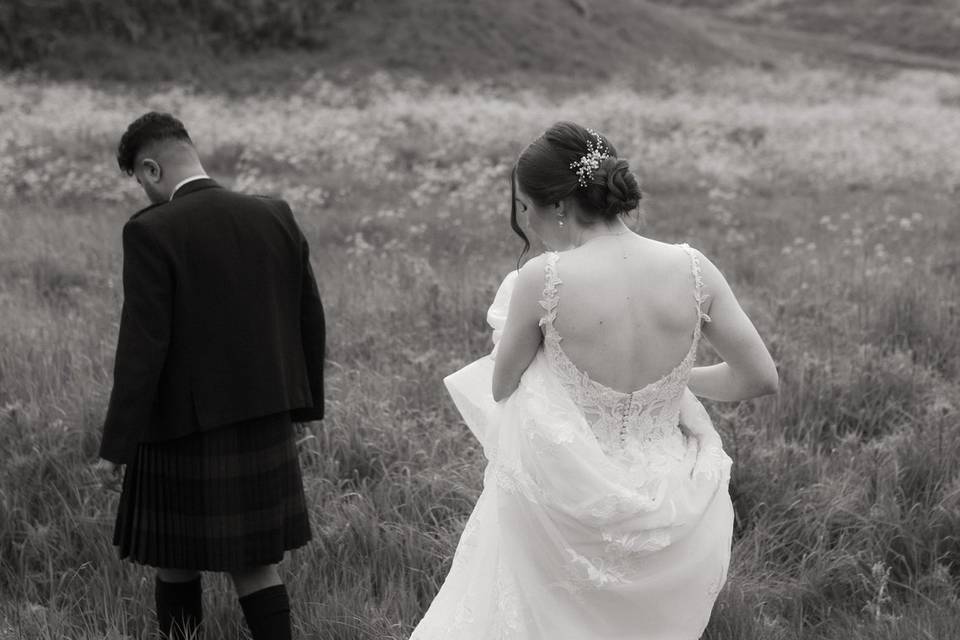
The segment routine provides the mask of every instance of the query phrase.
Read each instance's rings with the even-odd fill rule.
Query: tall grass
[[[110,544],[116,496],[99,490],[85,469],[94,459],[109,388],[119,309],[120,227],[140,202],[135,186],[122,180],[111,159],[114,143],[127,122],[147,108],[171,109],[183,117],[215,177],[246,191],[284,193],[309,237],[330,324],[328,417],[300,444],[315,538],[282,565],[294,599],[295,626],[305,638],[405,638],[437,590],[481,484],[482,456],[445,396],[440,379],[490,347],[483,311],[520,250],[505,221],[510,163],[523,144],[556,119],[571,118],[602,129],[641,173],[649,198],[638,228],[659,239],[691,242],[720,265],[774,353],[783,379],[778,398],[709,406],[734,460],[735,546],[730,576],[705,637],[714,640],[952,638],[960,628],[960,424],[960,323],[955,246],[960,237],[954,190],[960,182],[960,125],[946,96],[960,91],[957,78],[914,72],[876,80],[798,69],[791,77],[733,70],[705,75],[676,70],[668,93],[638,93],[621,87],[555,100],[535,91],[495,96],[472,87],[446,90],[378,75],[349,90],[317,76],[289,96],[230,99],[172,90],[148,96],[0,77],[0,457],[0,638],[146,638],[152,625],[151,572],[118,561]],[[208,637],[243,638],[243,623],[227,581],[206,576]]]

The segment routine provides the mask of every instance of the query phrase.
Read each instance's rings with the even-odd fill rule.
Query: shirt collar
[[[180,181],[174,188],[170,196],[169,200],[172,201],[177,192],[181,187],[190,182],[202,179],[205,179],[209,177],[206,173],[202,173],[200,174],[192,175]]]

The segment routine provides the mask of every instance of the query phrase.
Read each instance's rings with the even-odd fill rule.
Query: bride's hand
[[[713,427],[712,421],[702,404],[690,390],[689,388],[685,388],[680,403],[679,421],[682,426],[695,437],[699,440],[711,434],[716,435],[716,431]]]
[[[709,478],[720,473],[726,455],[723,450],[722,441],[704,407],[692,392],[687,387],[684,391],[680,406],[680,424],[697,440],[698,450],[697,457],[691,472],[691,478],[703,474]]]

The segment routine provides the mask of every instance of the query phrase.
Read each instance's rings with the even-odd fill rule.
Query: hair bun
[[[606,188],[604,214],[611,218],[635,209],[639,206],[642,195],[637,178],[630,169],[627,161],[614,157],[608,157],[602,161],[596,173],[596,178],[604,180]]]

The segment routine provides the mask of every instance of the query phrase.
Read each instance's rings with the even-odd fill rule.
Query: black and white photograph
[[[5,0],[0,8],[0,640],[960,640],[960,3],[949,0]]]

